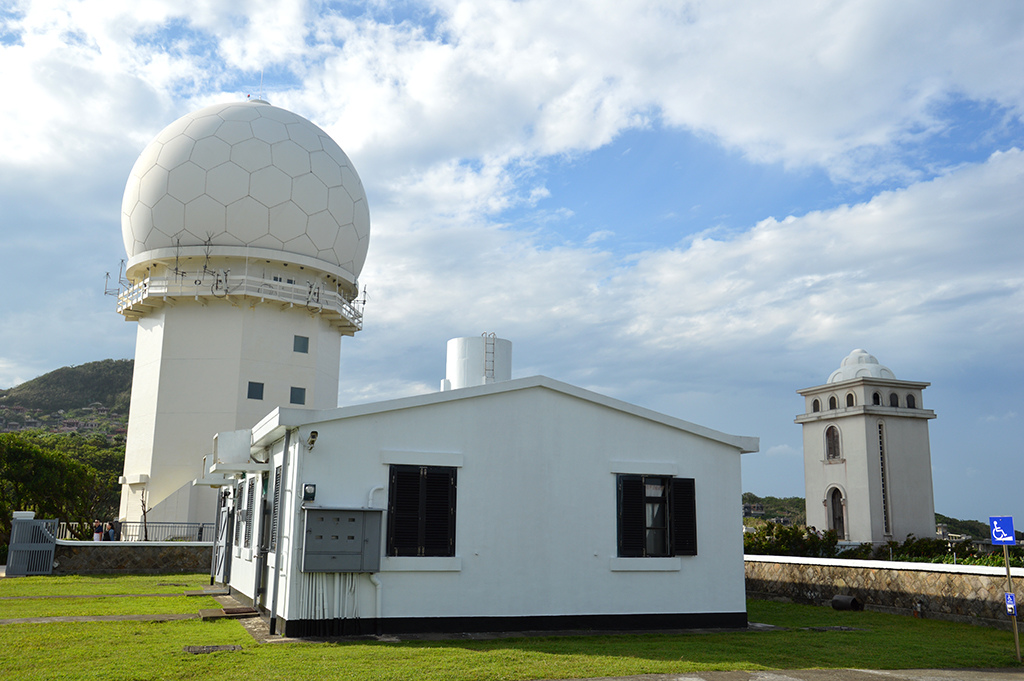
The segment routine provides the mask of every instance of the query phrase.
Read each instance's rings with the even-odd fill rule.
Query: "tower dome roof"
[[[846,357],[842,360],[840,368],[833,372],[829,377],[827,383],[835,383],[856,378],[878,378],[895,379],[895,375],[888,367],[881,365],[875,357],[862,349],[855,349]]]
[[[130,260],[145,259],[145,253],[162,249],[240,247],[262,249],[318,259],[353,283],[361,271],[368,248],[370,224],[367,200],[362,184],[349,158],[333,139],[309,120],[260,100],[213,105],[186,115],[169,125],[145,148],[130,173],[122,202],[122,236]]]

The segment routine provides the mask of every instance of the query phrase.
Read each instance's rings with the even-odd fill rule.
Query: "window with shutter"
[[[617,480],[618,556],[623,557],[652,557],[676,555],[697,555],[697,537],[695,483],[692,478],[670,478],[655,476],[629,475],[618,475]]]
[[[387,554],[393,556],[455,556],[456,468],[400,465],[391,465],[390,470],[388,511]]]
[[[281,497],[282,466],[278,465],[275,470],[273,500],[270,533],[270,551],[276,550],[278,541]]]
[[[252,544],[253,520],[255,505],[255,492],[256,478],[249,478],[246,499],[247,502],[245,514],[244,543],[244,548],[250,548]]]

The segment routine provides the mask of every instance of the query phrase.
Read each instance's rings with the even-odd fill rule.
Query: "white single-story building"
[[[222,487],[215,577],[270,616],[273,631],[291,636],[367,633],[449,632],[556,629],[647,629],[746,626],[743,548],[740,527],[740,454],[758,451],[758,438],[728,435],[538,375],[364,405],[326,410],[277,408],[252,429],[218,435],[212,475],[226,474],[232,483]]]

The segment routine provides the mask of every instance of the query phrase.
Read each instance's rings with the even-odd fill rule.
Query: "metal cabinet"
[[[378,572],[380,568],[382,509],[340,509],[305,507],[302,572]]]

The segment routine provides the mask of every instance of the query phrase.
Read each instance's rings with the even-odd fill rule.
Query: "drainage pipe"
[[[369,577],[370,581],[374,584],[376,593],[375,592],[376,622],[376,631],[377,635],[381,635],[383,622],[382,611],[382,584],[377,574],[375,573],[370,573]]]

